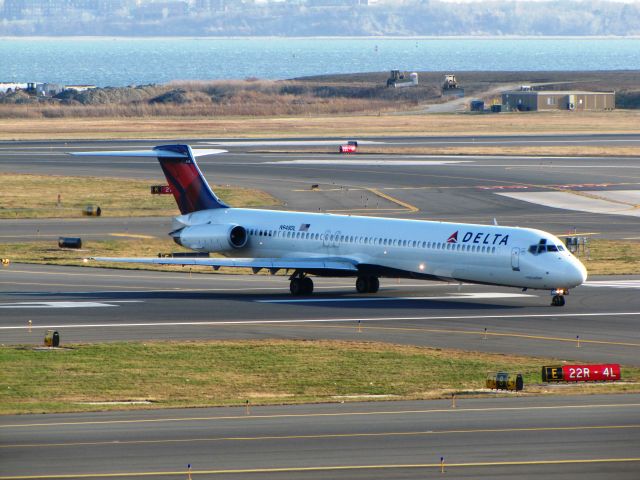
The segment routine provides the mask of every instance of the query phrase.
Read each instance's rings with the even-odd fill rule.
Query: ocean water
[[[282,79],[321,74],[380,71],[395,69],[416,71],[515,70],[640,70],[640,38],[239,38],[0,38],[0,82],[23,82],[32,81],[68,84],[95,84],[99,86],[118,86],[168,82],[172,80],[244,79],[250,77],[269,79]]]

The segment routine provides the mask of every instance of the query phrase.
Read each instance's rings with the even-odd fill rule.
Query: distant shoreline
[[[524,35],[456,35],[422,36],[335,36],[331,35],[325,36],[314,35],[310,36],[278,36],[274,35],[224,36],[196,36],[192,35],[150,36],[116,36],[112,35],[98,36],[91,36],[81,35],[75,36],[64,35],[60,36],[0,36],[0,41],[9,40],[50,40],[54,39],[63,40],[166,40],[174,39],[189,40],[238,40],[261,39],[316,39],[355,40],[441,40],[445,39],[466,40],[511,40],[515,39],[530,40],[581,40],[585,39],[594,40],[640,40],[640,35],[626,35],[622,36],[612,35],[599,35],[594,36],[588,35],[583,36],[577,35],[568,36]]]

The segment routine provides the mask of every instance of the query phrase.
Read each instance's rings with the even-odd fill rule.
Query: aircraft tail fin
[[[189,145],[176,144],[159,146],[147,151],[111,151],[89,152],[75,152],[71,155],[82,156],[144,157],[157,157],[181,213],[185,214],[207,209],[228,208],[230,207],[217,197],[208,184],[196,162],[195,157],[227,152],[223,150],[198,150],[196,155]]]
[[[191,148],[187,145],[167,145],[155,147],[153,150],[158,153],[157,157],[180,210],[182,214],[208,209],[229,208],[226,204],[217,197],[208,184],[197,164]]]

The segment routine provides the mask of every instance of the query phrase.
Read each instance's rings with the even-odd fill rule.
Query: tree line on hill
[[[596,0],[588,2],[580,0],[546,0],[535,2],[496,0],[466,3],[449,2],[438,0],[405,0],[371,3],[364,1],[346,2],[342,0],[279,2],[258,3],[246,1],[228,2],[223,9],[194,10],[186,0],[164,0],[157,14],[134,15],[134,11],[119,9],[86,12],[77,5],[66,9],[60,6],[47,15],[36,15],[44,10],[34,10],[22,17],[10,16],[5,12],[0,20],[0,35],[106,35],[147,36],[153,35],[226,36],[368,36],[394,35],[398,36],[461,35],[526,35],[539,36],[552,35],[567,36],[640,35],[640,5],[636,3]]]

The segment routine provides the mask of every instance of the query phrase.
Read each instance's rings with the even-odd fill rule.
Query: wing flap
[[[328,270],[357,271],[356,263],[347,259],[319,258],[200,258],[183,257],[179,258],[133,257],[92,257],[91,260],[107,262],[126,263],[135,263],[165,265],[184,265],[222,267],[231,267],[260,269],[264,268],[273,270],[282,269],[319,270]]]

